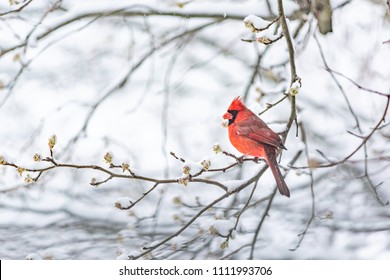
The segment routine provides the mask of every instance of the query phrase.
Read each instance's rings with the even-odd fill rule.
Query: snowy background
[[[99,182],[107,178],[107,174],[91,169],[57,168],[43,174],[37,182],[28,184],[28,177],[38,175],[25,171],[19,174],[13,166],[0,166],[0,259],[46,258],[65,259],[112,259],[138,255],[175,233],[195,217],[194,221],[182,232],[141,258],[201,259],[390,259],[390,210],[387,203],[390,199],[390,130],[388,115],[358,151],[344,161],[340,162],[355,150],[382,119],[388,97],[362,90],[343,76],[326,71],[325,65],[369,89],[389,94],[390,66],[390,44],[382,43],[390,38],[390,17],[384,0],[330,0],[333,9],[333,32],[323,35],[318,32],[313,14],[296,13],[301,8],[295,1],[283,0],[296,53],[297,74],[302,80],[302,87],[296,98],[298,128],[293,124],[286,141],[280,164],[291,192],[290,200],[277,193],[273,199],[275,184],[269,169],[261,177],[246,210],[240,213],[250,196],[254,184],[210,207],[206,207],[227,192],[215,185],[198,182],[160,184],[129,210],[120,210],[114,205],[126,203],[126,197],[136,200],[153,187],[153,181],[114,178],[94,188],[90,183],[93,177]],[[0,0],[0,154],[5,161],[24,168],[40,168],[51,164],[46,162],[34,162],[33,155],[49,156],[48,140],[53,134],[58,138],[53,152],[57,162],[79,165],[92,164],[108,168],[103,156],[109,151],[115,164],[127,163],[135,174],[150,178],[175,180],[182,176],[182,162],[169,155],[171,151],[188,162],[209,159],[213,168],[222,168],[234,163],[234,159],[213,152],[213,145],[218,142],[224,150],[240,155],[229,143],[226,130],[221,125],[222,116],[233,98],[241,94],[251,109],[260,112],[283,97],[290,83],[289,58],[284,38],[268,46],[255,42],[245,42],[240,39],[253,39],[253,32],[244,26],[243,18],[252,14],[273,20],[277,15],[277,1],[253,0],[136,1],[72,0],[56,1],[34,0],[20,3]],[[259,172],[265,163],[246,162],[225,172],[205,172],[199,178],[217,181],[232,190]],[[290,103],[288,97],[260,116],[277,132],[283,131],[290,114]],[[237,229],[226,243],[229,232],[238,218]],[[308,169],[308,166],[332,165],[328,167]],[[20,12],[9,12],[26,5]]]

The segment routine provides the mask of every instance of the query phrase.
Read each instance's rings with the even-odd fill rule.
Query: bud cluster
[[[56,144],[57,140],[57,139],[56,135],[51,136],[48,140],[48,145],[51,152]]]

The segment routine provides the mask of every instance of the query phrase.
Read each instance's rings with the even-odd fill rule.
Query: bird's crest
[[[238,97],[234,98],[231,104],[228,109],[229,110],[233,110],[240,111],[244,109],[245,107],[246,106],[242,103],[241,98],[239,95]]]

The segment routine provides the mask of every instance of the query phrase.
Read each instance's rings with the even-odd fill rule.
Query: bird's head
[[[234,99],[233,100],[229,107],[227,111],[223,116],[224,119],[228,120],[228,125],[232,124],[236,120],[237,114],[241,111],[245,110],[246,107],[245,106],[242,102],[240,98],[240,96],[239,96]]]

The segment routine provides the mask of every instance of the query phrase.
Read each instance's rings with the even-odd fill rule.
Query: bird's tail
[[[265,147],[266,156],[267,156],[266,160],[274,176],[277,186],[278,189],[281,194],[285,196],[290,197],[290,193],[289,189],[286,184],[284,179],[278,166],[278,164],[276,158],[276,149],[273,147]]]

